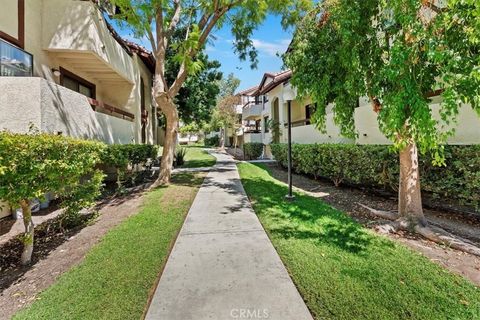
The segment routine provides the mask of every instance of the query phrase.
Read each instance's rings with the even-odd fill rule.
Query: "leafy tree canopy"
[[[175,99],[185,82],[191,75],[199,72],[203,68],[199,55],[209,39],[213,31],[225,27],[230,27],[234,39],[233,44],[234,49],[239,58],[244,60],[249,59],[253,68],[257,63],[257,52],[254,47],[251,37],[254,31],[266,17],[269,13],[281,15],[283,26],[291,25],[300,18],[309,7],[312,0],[172,0],[108,0],[119,8],[119,14],[114,15],[118,21],[129,26],[137,37],[146,37],[150,41],[156,62],[153,90],[154,98],[166,118],[165,137],[159,176],[153,187],[169,182],[173,166],[175,145],[179,121],[179,108],[175,103]],[[174,54],[173,59],[179,66],[173,81],[166,78],[166,62],[167,52],[170,48]],[[185,30],[185,36],[182,41],[172,41],[174,34],[179,30]]]
[[[211,119],[212,111],[216,104],[216,99],[220,91],[219,82],[222,78],[222,74],[219,70],[221,64],[215,60],[209,60],[208,55],[201,53],[197,58],[201,63],[202,67],[198,72],[187,79],[175,99],[175,102],[178,107],[180,120],[186,124],[194,122],[207,122]],[[167,58],[167,79],[173,81],[175,75],[173,70],[175,70],[174,61]]]
[[[222,79],[219,84],[219,90],[218,99],[221,100],[229,96],[233,96],[238,88],[240,84],[240,79],[236,78],[234,74],[230,73],[226,78],[222,78]]]
[[[377,112],[380,130],[400,148],[412,142],[417,144],[423,151],[435,149],[453,132],[445,128],[456,120],[461,102],[470,104],[480,113],[480,2],[476,0],[447,0],[445,7],[437,7],[437,1],[423,0],[325,0],[303,20],[297,31],[289,53],[284,57],[286,65],[293,70],[292,82],[302,96],[309,95],[319,104],[315,116],[318,127],[325,130],[325,109],[328,103],[334,103],[335,122],[341,127],[342,135],[355,136],[354,112],[359,97],[368,97]],[[429,105],[430,99],[433,94],[441,94],[440,121],[435,118]]]

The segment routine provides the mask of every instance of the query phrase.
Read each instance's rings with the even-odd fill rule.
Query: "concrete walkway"
[[[241,183],[235,163],[231,156],[223,153],[211,152],[217,159],[217,163],[207,177],[196,197],[166,265],[146,316],[148,320],[258,319],[291,320],[313,319],[270,241],[252,209]]]

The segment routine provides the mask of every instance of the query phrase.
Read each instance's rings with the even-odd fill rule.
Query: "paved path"
[[[231,156],[222,153],[212,152],[217,158],[217,163],[207,177],[196,197],[166,265],[146,316],[147,320],[257,319],[288,320],[312,319],[310,314],[281,261],[252,209],[241,183],[235,163]]]

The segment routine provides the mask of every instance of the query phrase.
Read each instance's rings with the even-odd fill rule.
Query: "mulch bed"
[[[120,194],[116,190],[116,183],[112,181],[107,182],[102,194],[101,198],[96,206],[88,213],[84,213],[74,220],[66,220],[60,215],[35,226],[34,248],[31,265],[25,266],[21,266],[20,259],[23,245],[18,237],[13,238],[0,246],[0,274],[2,275],[0,279],[0,292],[9,287],[25,274],[26,272],[34,267],[36,263],[45,258],[54,250],[70,238],[74,236],[95,219],[99,210],[114,199],[118,203],[129,200],[132,195],[143,191],[144,187],[157,177],[146,172],[139,175],[134,179],[130,179],[125,182]],[[57,203],[53,203],[49,208],[43,210],[33,215],[44,215],[58,209]],[[0,224],[5,229],[15,221],[10,218],[0,220]]]

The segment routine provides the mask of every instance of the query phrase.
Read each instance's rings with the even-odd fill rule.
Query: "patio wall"
[[[130,121],[93,111],[86,97],[80,94],[53,83],[40,78],[30,77],[26,78],[12,77],[1,77],[0,84],[2,91],[0,98],[0,120],[1,128],[15,132],[28,132],[31,125],[44,132],[57,133],[78,138],[101,140],[109,144],[116,143],[126,144],[134,141],[134,123]]]

